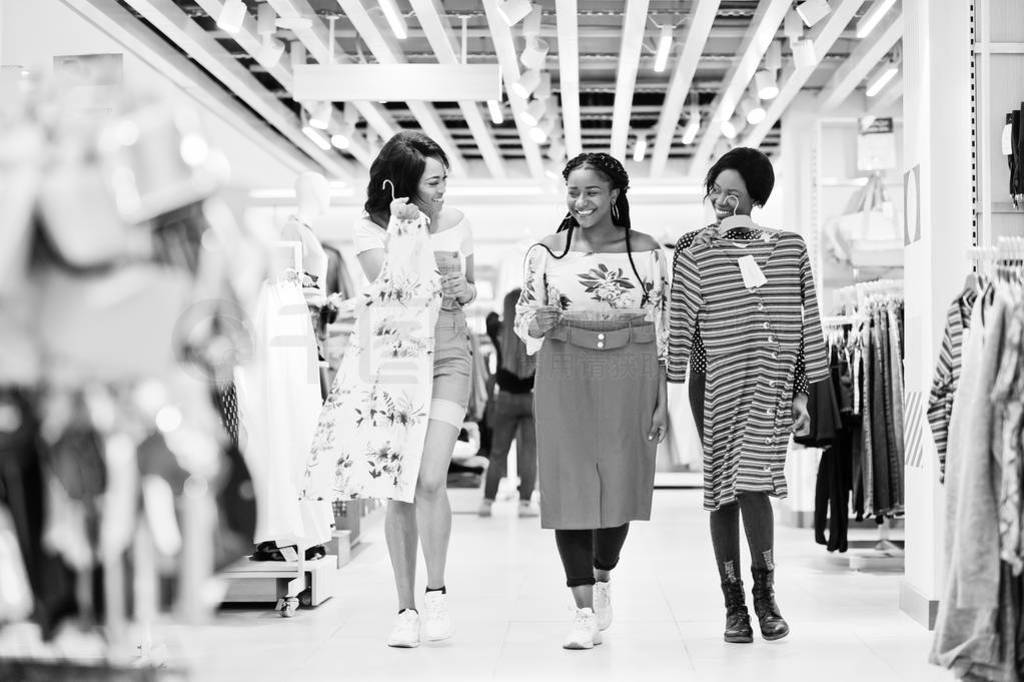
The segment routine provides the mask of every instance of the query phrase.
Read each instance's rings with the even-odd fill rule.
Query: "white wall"
[[[0,0],[0,64],[26,66],[47,74],[52,72],[53,57],[60,55],[107,53],[124,53],[124,82],[132,90],[158,94],[171,103],[199,108],[203,118],[203,124],[211,140],[228,156],[232,169],[231,186],[242,188],[272,187],[292,183],[295,174],[251,138],[198,106],[195,99],[179,87],[168,77],[125,49],[122,45],[81,17],[58,0]]]

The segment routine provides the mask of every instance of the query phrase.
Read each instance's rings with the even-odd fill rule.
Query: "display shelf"
[[[295,578],[299,571],[299,562],[255,561],[245,558],[226,569],[221,576],[230,582],[223,604],[251,603],[277,603],[278,610],[288,607],[280,602],[289,599],[303,599],[303,605],[317,606],[333,596],[337,587],[338,557],[331,555],[319,559],[305,560],[301,578]],[[308,587],[308,600],[303,597]],[[295,584],[297,580],[301,581],[300,585]]]

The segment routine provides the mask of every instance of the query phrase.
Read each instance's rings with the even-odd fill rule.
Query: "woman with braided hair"
[[[667,393],[663,361],[666,348],[666,265],[659,245],[651,236],[632,230],[627,195],[629,178],[621,163],[609,155],[587,153],[571,159],[563,171],[567,190],[568,213],[555,234],[548,235],[527,252],[523,290],[517,306],[515,329],[531,355],[538,354],[535,384],[535,405],[542,527],[552,529],[577,609],[564,648],[588,649],[601,642],[601,632],[611,624],[610,571],[616,566],[631,521],[650,519],[656,448],[666,433]]]

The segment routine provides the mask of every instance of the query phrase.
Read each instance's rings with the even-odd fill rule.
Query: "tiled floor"
[[[803,681],[898,682],[951,679],[950,674],[926,664],[930,635],[897,609],[898,574],[856,574],[815,544],[808,530],[777,528],[778,600],[793,630],[782,642],[732,646],[722,642],[723,610],[703,511],[696,490],[657,490],[653,522],[634,524],[613,580],[615,620],[602,645],[591,651],[565,651],[559,646],[569,623],[568,598],[551,532],[540,530],[538,521],[516,519],[514,503],[499,502],[490,520],[475,516],[479,492],[451,490],[455,517],[447,583],[457,632],[451,641],[410,650],[388,649],[383,643],[394,613],[395,600],[380,520],[369,525],[356,558],[341,571],[341,589],[335,598],[315,609],[302,609],[294,619],[283,619],[268,609],[224,611],[212,625],[179,633],[195,654],[195,679],[222,682],[268,680],[510,680],[534,682],[545,680]]]

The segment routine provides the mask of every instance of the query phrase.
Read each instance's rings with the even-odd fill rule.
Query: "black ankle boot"
[[[737,579],[732,581],[725,581],[721,584],[726,606],[726,624],[724,634],[724,641],[731,643],[751,643],[754,639],[748,610],[745,603],[745,596],[742,581]]]
[[[754,611],[758,618],[761,632],[765,639],[771,641],[783,638],[789,634],[789,626],[783,618],[775,599],[773,583],[774,572],[764,568],[752,568],[754,583],[753,589]]]

